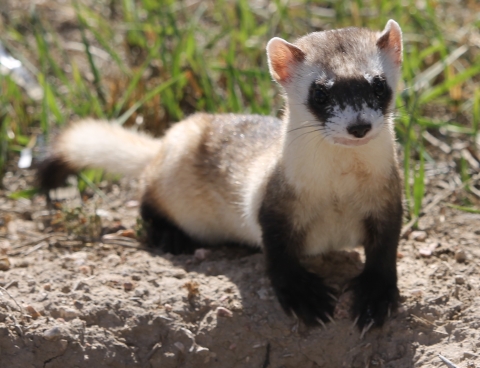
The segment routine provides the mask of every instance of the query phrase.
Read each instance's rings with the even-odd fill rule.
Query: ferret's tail
[[[141,133],[127,130],[113,123],[95,120],[85,120],[71,125],[58,136],[53,143],[50,155],[40,164],[37,174],[38,185],[44,190],[52,189],[63,185],[68,175],[73,174],[84,168],[102,168],[109,172],[135,177],[139,176],[147,164],[153,159],[160,149],[161,141]]]

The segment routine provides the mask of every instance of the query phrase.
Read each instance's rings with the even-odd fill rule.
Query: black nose
[[[352,135],[357,138],[363,138],[371,129],[371,124],[354,124],[356,125],[352,125],[347,128],[348,133]]]

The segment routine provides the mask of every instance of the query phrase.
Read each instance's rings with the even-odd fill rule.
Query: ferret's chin
[[[333,140],[332,138],[334,144],[339,145],[351,147],[361,146],[366,144],[371,141],[374,137],[373,136],[371,137],[366,137],[359,139],[352,139],[341,137],[333,137]]]

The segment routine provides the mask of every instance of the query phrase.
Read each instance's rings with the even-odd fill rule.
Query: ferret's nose
[[[355,124],[348,127],[347,128],[347,132],[357,138],[362,138],[370,131],[372,127],[371,124]]]

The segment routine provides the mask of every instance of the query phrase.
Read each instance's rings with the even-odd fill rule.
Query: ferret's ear
[[[280,38],[276,37],[269,41],[266,48],[267,50],[269,69],[272,76],[276,81],[283,85],[288,82],[294,71],[296,64],[300,63],[305,60],[305,53],[296,46]]]
[[[402,64],[403,56],[402,33],[400,26],[393,20],[389,20],[386,25],[385,28],[378,38],[376,44],[379,49],[387,53],[391,57],[393,62],[398,65]]]

